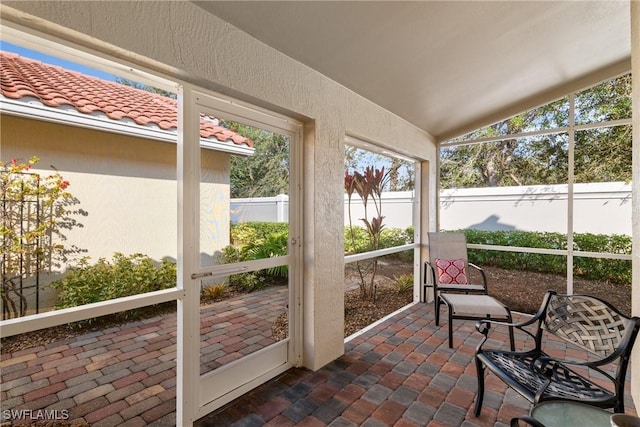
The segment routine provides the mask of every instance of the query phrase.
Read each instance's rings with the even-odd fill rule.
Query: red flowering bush
[[[348,199],[348,210],[349,230],[347,234],[350,240],[349,245],[344,246],[357,247],[356,228],[353,223],[351,211],[351,203],[354,192],[358,194],[363,204],[364,212],[364,218],[359,219],[365,224],[368,240],[368,251],[375,251],[381,248],[381,239],[384,228],[382,210],[382,193],[389,179],[389,172],[385,173],[384,167],[377,169],[369,165],[362,174],[356,171],[352,174],[345,171],[344,186]],[[375,280],[378,262],[376,257],[369,261],[356,261],[356,267],[358,272],[360,292],[363,299],[369,299],[375,302],[377,288]],[[376,212],[369,218],[368,204],[370,200]]]
[[[3,256],[0,260],[2,279],[0,293],[5,313],[9,312],[11,317],[24,316],[27,309],[27,300],[18,285],[20,280],[28,278],[43,270],[50,268],[60,254],[64,254],[64,247],[53,239],[59,232],[59,226],[63,223],[72,195],[66,190],[70,184],[57,171],[45,176],[32,171],[32,167],[40,161],[37,157],[32,157],[26,163],[14,158],[8,163],[0,162],[0,190],[2,199],[0,225],[0,236]]]

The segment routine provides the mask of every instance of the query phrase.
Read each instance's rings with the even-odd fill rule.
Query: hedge
[[[517,269],[556,274],[566,274],[567,256],[469,249],[469,261],[482,266],[493,266],[508,269]],[[468,229],[458,231],[465,233],[468,244],[481,244],[567,250],[567,235],[560,233],[516,231],[489,231]],[[631,284],[632,267],[630,261],[613,259],[591,258],[574,256],[574,275],[587,279],[604,281],[608,283],[625,284]],[[632,237],[624,235],[607,235],[587,233],[574,233],[574,251],[578,251],[623,254],[631,254]]]
[[[470,249],[469,254],[470,261],[479,265],[565,275],[567,262],[566,256]],[[567,235],[562,233],[515,231],[488,231],[471,229],[459,230],[465,234],[468,243],[494,245],[567,250]],[[581,257],[577,256],[574,259],[574,275],[587,279],[603,281],[608,283],[631,284],[631,261],[623,260]],[[232,226],[232,240],[241,246],[263,245],[268,242],[274,245],[273,236],[283,237],[279,240],[286,246],[287,223],[251,222]],[[624,235],[609,235],[586,233],[574,233],[574,251],[625,254],[631,254],[631,237]],[[381,244],[382,248],[404,245],[413,241],[413,226],[406,229],[390,228],[383,230]],[[345,253],[358,253],[367,251],[369,245],[368,236],[364,227],[354,226],[355,244],[353,246],[349,226],[344,229]]]

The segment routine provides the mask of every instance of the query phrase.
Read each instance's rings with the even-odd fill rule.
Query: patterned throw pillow
[[[448,260],[435,258],[438,276],[438,284],[468,284],[465,268],[465,264],[464,260],[460,259]]]

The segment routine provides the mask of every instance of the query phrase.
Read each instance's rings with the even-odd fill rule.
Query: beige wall
[[[436,151],[433,138],[421,130],[307,67],[276,51],[213,16],[207,14],[191,2],[109,2],[23,2],[5,1],[3,5],[3,18],[112,54],[124,56],[130,60],[212,89],[218,90],[295,117],[305,122],[304,227],[304,365],[315,370],[343,353],[343,267],[342,242],[343,206],[343,158],[345,133],[360,137],[428,162],[435,162]],[[425,167],[430,173],[428,194],[435,194],[435,169]],[[425,212],[435,212],[434,199],[424,204]],[[423,214],[427,223],[433,226],[432,215]],[[21,16],[22,12],[34,16]]]
[[[69,192],[80,201],[73,209],[81,208],[86,214],[74,215],[82,226],[68,232],[69,242],[90,250],[90,258],[110,257],[115,250],[126,254],[140,252],[157,259],[176,256],[176,210],[177,190],[175,166],[176,158],[176,144],[165,143],[27,119],[2,115],[2,156],[4,160],[12,158],[27,159],[34,155],[42,159],[35,169],[44,174],[50,173],[52,164],[70,183]]]
[[[631,26],[632,74],[633,136],[633,170],[632,174],[633,178],[632,186],[633,196],[632,204],[633,208],[632,213],[633,256],[632,267],[633,274],[632,279],[632,315],[640,317],[640,178],[640,59],[640,2],[631,0]],[[631,367],[632,373],[631,390],[636,408],[640,408],[640,341],[637,341],[632,356]]]
[[[68,190],[79,202],[68,209],[79,212],[71,216],[79,225],[70,230],[61,230],[67,240],[61,242],[67,248],[77,247],[85,252],[76,253],[74,257],[90,256],[92,263],[102,257],[110,259],[116,251],[126,255],[141,253],[159,261],[164,258],[177,259],[177,207],[176,144],[4,115],[0,116],[1,160],[17,158],[25,161],[35,155],[41,159],[34,169],[44,175],[51,173],[52,164],[70,184]],[[228,244],[229,228],[229,164],[228,155],[203,149],[202,156],[203,173],[202,202],[205,211],[214,213],[202,217],[201,236],[202,259],[207,261],[220,249]],[[51,306],[53,296],[47,291],[41,300],[45,308]],[[54,273],[45,282],[59,277]]]

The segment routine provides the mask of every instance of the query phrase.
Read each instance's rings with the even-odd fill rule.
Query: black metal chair
[[[477,370],[478,388],[475,409],[476,417],[480,414],[484,392],[484,376],[486,368],[534,405],[551,399],[576,401],[602,408],[613,408],[614,412],[624,412],[624,391],[626,375],[632,348],[640,327],[640,318],[625,316],[607,302],[588,295],[560,295],[553,291],[548,291],[537,314],[531,320],[512,326],[533,338],[533,349],[516,351],[482,348],[487,341],[491,324],[506,324],[498,321],[483,320],[477,321],[477,328],[483,335],[475,356]],[[550,356],[545,350],[545,345],[555,337],[588,353],[587,360],[561,360]],[[592,380],[586,372],[595,373],[598,379]],[[579,368],[582,373],[578,373],[574,368]]]
[[[518,416],[510,419],[510,427],[520,427],[524,426],[539,427],[547,427],[536,419],[529,416]]]

